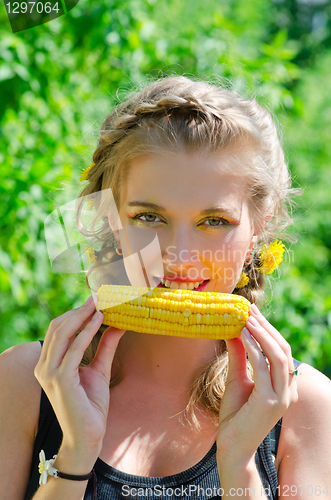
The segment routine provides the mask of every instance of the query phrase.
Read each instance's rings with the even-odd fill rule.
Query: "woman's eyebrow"
[[[235,210],[237,209],[230,209],[220,206],[216,207],[212,207],[201,212],[201,215],[207,215],[211,213],[220,212],[229,216],[239,216],[239,213]]]
[[[202,211],[199,215],[207,215],[211,213],[220,212],[224,214],[226,214],[230,216],[236,216],[240,215],[235,211],[237,210],[233,210],[220,206],[216,206],[218,207],[212,207]],[[166,209],[162,206],[151,203],[140,201],[133,201],[129,203],[128,204],[129,207],[136,206],[140,206],[148,208],[151,208],[155,210],[160,210],[166,212]]]
[[[128,207],[135,206],[140,206],[148,208],[152,208],[155,210],[159,210],[166,211],[166,209],[164,207],[151,203],[139,201],[133,201],[129,203],[128,202]]]

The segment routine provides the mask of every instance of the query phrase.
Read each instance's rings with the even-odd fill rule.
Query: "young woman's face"
[[[156,232],[162,255],[162,263],[156,268],[151,261],[148,275],[153,275],[155,279],[150,285],[172,288],[197,289],[202,291],[231,293],[240,278],[244,260],[249,257],[255,238],[250,219],[246,188],[242,177],[233,173],[236,167],[245,162],[245,152],[232,154],[228,150],[211,155],[179,153],[153,154],[135,160],[130,168],[125,187],[121,193],[121,204],[119,212],[125,235],[125,230],[136,232],[140,229],[142,234],[155,234],[150,228]],[[122,232],[121,247],[125,246]]]

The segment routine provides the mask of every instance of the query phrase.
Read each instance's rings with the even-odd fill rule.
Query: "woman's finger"
[[[268,364],[260,348],[254,339],[251,335],[247,327],[245,327],[241,333],[241,338],[248,355],[248,358],[253,370],[253,377],[255,386],[257,391],[262,394],[270,393],[273,389],[271,381],[269,369]]]
[[[254,338],[260,345],[263,352],[269,361],[271,382],[274,392],[279,395],[283,394],[288,387],[289,381],[289,361],[287,356],[279,344],[269,333],[265,328],[261,326],[257,320],[253,317],[249,317],[246,323],[248,329]],[[269,369],[266,361],[264,361],[264,365]],[[262,351],[261,354],[263,356]]]
[[[57,317],[52,320],[45,336],[41,353],[40,359],[43,363],[46,359],[48,348],[50,343],[54,332],[67,318],[80,308],[76,308],[75,309],[67,311],[63,314]],[[92,304],[93,300],[95,302],[94,296],[90,296],[86,301],[81,307],[81,308],[88,307]]]
[[[49,369],[52,370],[57,369],[60,365],[66,352],[74,337],[81,328],[84,323],[88,320],[95,311],[95,305],[93,300],[88,304],[84,305],[76,310],[69,311],[70,313],[52,334],[46,353],[46,357],[45,361],[47,364]]]
[[[103,315],[100,311],[96,311],[90,320],[76,337],[68,348],[63,357],[61,364],[61,370],[68,370],[72,372],[77,369],[83,357],[85,351],[91,342],[93,337],[99,329],[102,323],[103,319]]]
[[[267,331],[277,342],[279,344],[283,351],[288,357],[289,361],[289,365],[291,366],[292,357],[291,352],[291,348],[289,344],[279,332],[276,328],[271,325],[265,317],[264,317],[255,304],[252,304],[250,308],[250,313]]]
[[[255,318],[262,327],[269,333],[272,338],[274,338],[277,343],[281,348],[287,357],[288,361],[289,370],[294,369],[293,359],[290,345],[279,332],[276,328],[273,327],[261,313],[256,306],[257,305],[252,305],[250,309],[250,317]]]
[[[92,363],[93,368],[100,372],[105,374],[110,381],[111,375],[111,370],[114,357],[118,344],[121,338],[126,330],[118,329],[113,327],[109,327],[104,333],[99,343],[97,352]]]
[[[246,353],[245,349],[240,338],[235,338],[226,340],[227,349],[229,357],[229,366],[227,380],[227,384],[233,380],[238,380],[242,381],[248,378],[247,374],[247,370]]]

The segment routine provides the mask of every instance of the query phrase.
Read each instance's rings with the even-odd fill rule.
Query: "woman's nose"
[[[168,242],[168,244],[162,248],[162,255],[163,261],[169,263],[172,268],[177,267],[182,267],[195,265],[199,261],[199,257],[201,250],[195,238],[186,230],[183,228],[176,232]]]

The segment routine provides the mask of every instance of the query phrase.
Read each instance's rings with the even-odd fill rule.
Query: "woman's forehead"
[[[146,191],[156,188],[163,189],[166,185],[168,189],[177,190],[197,190],[201,194],[206,192],[211,194],[213,190],[227,192],[235,192],[244,190],[245,185],[243,163],[246,161],[244,156],[240,153],[234,155],[227,152],[223,152],[210,155],[179,153],[157,154],[147,155],[137,159],[131,163],[126,181],[129,193],[138,189]]]

